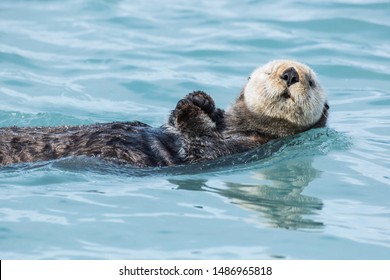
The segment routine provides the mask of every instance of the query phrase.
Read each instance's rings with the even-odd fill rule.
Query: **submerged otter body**
[[[179,101],[169,117],[168,122],[159,128],[154,128],[140,122],[123,122],[67,127],[37,127],[27,128],[9,127],[0,129],[0,165],[4,165],[22,162],[43,161],[74,156],[91,156],[139,167],[166,166],[193,163],[208,160],[245,151],[259,146],[273,139],[296,134],[314,128],[326,126],[328,108],[326,97],[319,84],[313,71],[305,65],[292,61],[273,61],[255,70],[236,101],[226,112],[215,107],[213,99],[201,90],[189,94]]]

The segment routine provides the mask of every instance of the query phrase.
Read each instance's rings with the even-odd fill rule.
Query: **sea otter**
[[[69,127],[9,127],[0,129],[0,165],[5,165],[24,162],[46,161],[64,157],[81,156],[95,157],[139,167],[168,166],[200,162],[246,151],[259,146],[273,139],[296,134],[314,128],[326,126],[329,107],[325,95],[314,72],[306,65],[294,61],[278,60],[269,63],[255,70],[251,75],[236,101],[225,111],[215,107],[213,99],[203,91],[194,91],[179,101],[169,117],[167,123],[158,128],[154,128],[142,122],[119,122]]]

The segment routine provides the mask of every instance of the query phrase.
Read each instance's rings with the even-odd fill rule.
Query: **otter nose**
[[[299,82],[299,77],[298,73],[295,69],[294,67],[291,67],[287,69],[282,73],[281,78],[282,79],[286,81],[288,87],[295,83]]]

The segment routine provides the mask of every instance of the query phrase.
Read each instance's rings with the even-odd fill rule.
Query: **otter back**
[[[179,139],[173,134],[162,128],[153,128],[141,122],[115,122],[113,123],[66,127],[68,126],[56,127],[28,127],[24,128],[12,127],[4,128],[0,129],[0,165],[22,162],[32,162],[42,160],[50,160],[65,157],[86,155],[84,156],[99,157],[106,159],[113,160],[120,163],[127,163],[138,167],[172,165],[180,163],[178,156]]]

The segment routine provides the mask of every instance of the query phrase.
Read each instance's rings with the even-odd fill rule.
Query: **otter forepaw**
[[[176,119],[176,123],[178,124],[187,123],[190,119],[190,121],[193,120],[201,115],[204,115],[204,113],[199,107],[195,106],[194,105],[190,100],[186,99],[181,99],[177,104],[175,111]]]
[[[175,127],[177,128],[183,133],[188,135],[197,136],[209,135],[215,131],[215,125],[207,114],[199,107],[194,105],[189,99],[183,99],[178,102],[175,112],[175,121],[174,119]]]
[[[202,91],[195,91],[187,95],[177,103],[175,110],[172,111],[168,123],[183,132],[192,135],[203,135],[213,133],[222,130],[224,126],[223,123],[223,111],[215,108],[215,104],[213,99],[209,95]]]
[[[215,110],[215,103],[214,101],[209,95],[202,91],[194,91],[186,96],[184,99],[190,100],[193,104],[203,110],[206,114],[210,114],[214,112]]]

